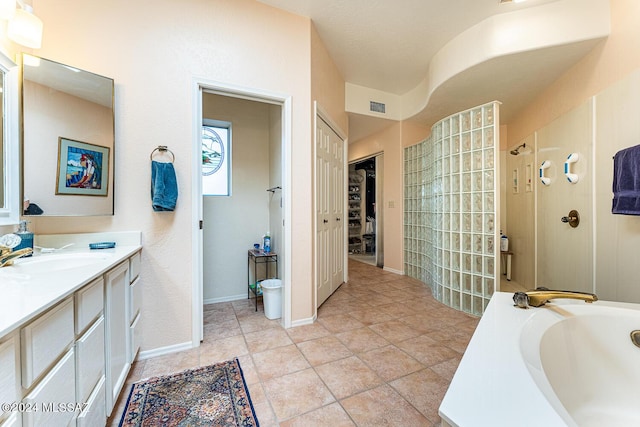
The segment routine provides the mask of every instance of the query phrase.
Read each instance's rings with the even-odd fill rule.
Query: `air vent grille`
[[[386,112],[386,105],[383,103],[372,101],[370,101],[370,110],[371,112],[384,113]]]

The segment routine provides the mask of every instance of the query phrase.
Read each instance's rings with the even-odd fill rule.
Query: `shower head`
[[[510,154],[516,156],[520,154],[520,149],[526,147],[526,144],[524,143],[520,145],[515,149],[510,151]]]

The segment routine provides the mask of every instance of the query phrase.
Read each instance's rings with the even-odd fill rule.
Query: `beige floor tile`
[[[433,423],[439,421],[438,408],[450,382],[428,368],[398,379],[389,384],[404,397],[411,404]]]
[[[278,377],[308,368],[310,365],[299,350],[294,344],[289,346],[281,347],[253,354],[253,358],[256,369],[262,381]]]
[[[391,387],[385,384],[376,388],[345,399],[340,402],[346,411],[358,426],[396,426],[400,427],[417,426],[425,426],[431,424],[428,420]]]
[[[286,346],[287,345],[293,344],[286,331],[281,328],[271,328],[263,330],[244,334],[248,349],[252,353],[258,353],[269,349]]]
[[[303,414],[326,405],[336,400],[312,368],[268,380],[264,384],[265,392],[273,408],[278,420],[286,420]]]
[[[434,365],[429,368],[450,382],[452,380],[454,375],[461,360],[462,356],[459,356]]]
[[[314,324],[306,325],[290,328],[286,330],[290,338],[294,343],[298,343],[319,338],[330,335],[331,333],[319,323],[315,322]]]
[[[330,336],[324,337],[309,341],[307,341],[297,344],[298,347],[312,367],[351,356],[354,353],[346,347],[339,339],[332,335]]]
[[[372,388],[381,384],[382,380],[378,375],[363,362],[355,356],[349,358],[339,360],[316,367],[315,369],[317,373],[322,379],[329,389],[338,400]]]
[[[305,414],[286,421],[280,424],[280,427],[354,427],[355,425],[341,406],[337,403],[333,403]]]
[[[367,307],[367,308],[358,310],[350,311],[349,314],[354,318],[360,322],[365,325],[369,325],[381,323],[394,319],[392,316],[382,311],[377,308]]]
[[[394,302],[392,303],[383,305],[376,307],[381,311],[389,315],[394,319],[395,319],[416,314],[416,311],[407,306],[406,302]]]
[[[459,356],[459,353],[452,349],[436,342],[427,336],[423,335],[418,337],[409,339],[398,343],[397,346],[414,358],[428,367]]]
[[[369,326],[369,328],[392,343],[396,343],[421,335],[422,331],[413,328],[400,320],[395,320],[391,321]]]
[[[250,384],[259,383],[260,379],[256,369],[255,365],[251,356],[249,355],[245,355],[243,356],[239,356],[238,359],[246,384]]]
[[[346,315],[343,307],[341,314],[320,318],[318,320],[326,329],[333,333],[338,333],[353,329],[362,328],[360,327],[366,326],[354,318],[347,314]]]
[[[160,356],[146,361],[141,377],[146,379],[147,378],[171,374],[199,366],[199,352],[198,348],[166,355]]]
[[[200,365],[205,366],[224,361],[237,357],[248,354],[248,350],[243,336],[239,335],[212,341],[206,341],[201,344],[199,348],[200,354]]]
[[[357,356],[372,369],[385,381],[389,381],[419,370],[425,368],[422,364],[405,353],[393,345],[390,345],[385,347],[367,352]]]
[[[371,350],[389,345],[389,341],[377,334],[369,327],[347,331],[336,335],[336,336],[345,346],[355,353],[359,353],[366,352]]]

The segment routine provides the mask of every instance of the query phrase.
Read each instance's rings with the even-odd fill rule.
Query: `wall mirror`
[[[46,59],[22,53],[23,173],[24,215],[78,216],[113,215],[114,209],[114,81],[109,78]]]
[[[18,67],[9,57],[0,52],[0,109],[2,113],[2,119],[0,123],[0,225],[9,225],[18,223],[20,211],[19,184],[19,172],[18,107]]]

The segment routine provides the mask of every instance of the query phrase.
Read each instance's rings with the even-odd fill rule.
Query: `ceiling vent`
[[[370,101],[370,112],[383,113],[383,115],[386,111],[386,105],[383,103],[372,101]]]

